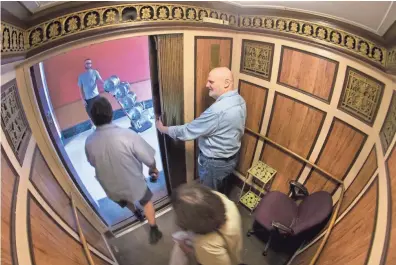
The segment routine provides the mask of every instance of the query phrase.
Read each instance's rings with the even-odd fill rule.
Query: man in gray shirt
[[[78,80],[78,85],[80,89],[81,96],[85,106],[87,112],[89,117],[90,117],[90,107],[91,109],[93,103],[99,96],[98,88],[97,85],[97,81],[101,82],[102,86],[104,83],[98,71],[94,69],[92,69],[92,62],[90,59],[86,59],[85,62],[85,67],[86,71],[79,75]]]
[[[85,149],[86,155],[89,162],[95,169],[96,177],[109,198],[120,205],[122,207],[126,207],[136,214],[137,219],[142,219],[135,207],[134,202],[138,201],[142,205],[150,227],[149,243],[154,244],[162,237],[162,233],[158,229],[155,219],[155,211],[153,203],[151,200],[153,195],[147,185],[142,169],[142,164],[145,164],[149,169],[149,174],[153,179],[158,179],[158,171],[156,167],[155,155],[155,151],[140,135],[129,129],[125,128],[121,128],[111,123],[113,114],[112,106],[108,100],[103,97],[99,97],[93,104],[91,110],[91,117],[93,122],[97,128],[86,140]]]
[[[209,96],[217,100],[196,119],[189,123],[179,126],[173,126],[167,127],[158,119],[156,125],[159,131],[168,135],[174,139],[186,141],[197,139],[200,152],[198,160],[198,171],[201,182],[212,189],[219,190],[225,178],[232,173],[236,166],[238,161],[238,155],[241,144],[241,139],[244,133],[244,129],[246,117],[246,105],[244,100],[234,88],[233,76],[230,70],[225,67],[219,67],[212,70],[209,74],[206,86],[209,91]]]

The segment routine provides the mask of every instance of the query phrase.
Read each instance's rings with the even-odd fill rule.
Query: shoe
[[[149,242],[151,244],[156,244],[162,237],[162,232],[158,230],[158,227],[156,226],[154,227],[150,227]]]
[[[142,213],[138,208],[135,212],[134,210],[134,214],[137,219],[141,222],[144,222],[145,219],[143,214]]]

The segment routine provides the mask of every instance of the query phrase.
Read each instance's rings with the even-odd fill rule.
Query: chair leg
[[[263,252],[262,254],[263,256],[267,256],[268,249],[270,245],[272,239],[272,235],[270,235],[265,247]]]

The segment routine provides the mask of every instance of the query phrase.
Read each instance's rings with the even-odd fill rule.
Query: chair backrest
[[[332,196],[328,192],[322,191],[313,193],[305,198],[298,207],[297,219],[295,223],[292,228],[295,235],[299,234],[312,228],[320,224],[328,218],[332,212],[333,207]]]

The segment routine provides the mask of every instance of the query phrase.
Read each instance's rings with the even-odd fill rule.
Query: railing
[[[267,137],[252,130],[246,127],[245,126],[245,131],[246,131],[261,139],[270,143],[280,149],[286,152],[316,169],[324,174],[332,180],[337,183],[341,186],[341,193],[334,212],[331,218],[330,223],[326,231],[326,233],[320,245],[310,263],[310,265],[314,265],[316,262],[327,241],[334,226],[340,210],[341,205],[345,190],[344,182],[335,177],[330,173],[317,165],[299,155],[285,147],[275,142]]]

